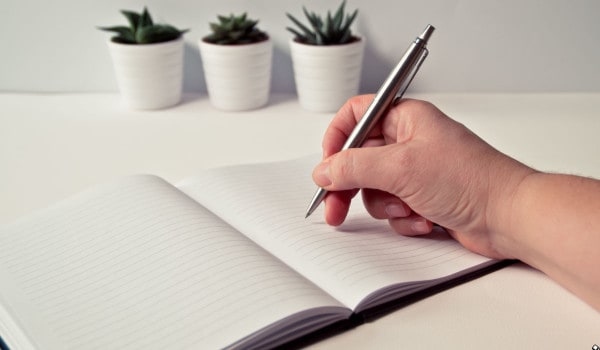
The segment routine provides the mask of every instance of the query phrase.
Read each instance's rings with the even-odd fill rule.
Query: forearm
[[[576,176],[539,173],[534,173],[524,179],[515,193],[511,206],[507,208],[510,212],[502,233],[505,238],[505,249],[518,259],[542,271],[600,311],[600,181]]]

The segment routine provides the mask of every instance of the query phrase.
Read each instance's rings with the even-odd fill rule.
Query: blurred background
[[[412,40],[430,23],[437,28],[429,44],[430,55],[410,90],[415,92],[600,92],[600,0],[415,0],[347,0],[347,12],[359,9],[359,14],[353,30],[367,39],[360,92],[375,92]],[[249,17],[260,20],[258,27],[268,32],[274,41],[272,92],[295,93],[289,46],[291,34],[284,28],[290,25],[286,12],[303,19],[302,5],[315,12],[334,11],[342,1],[334,0],[168,0],[52,0],[2,0],[0,28],[0,92],[117,92],[117,86],[106,44],[111,34],[97,30],[97,26],[126,25],[126,20],[118,10],[125,9],[141,11],[146,5],[156,22],[169,23],[181,29],[190,28],[186,36],[184,91],[190,93],[207,93],[198,48],[198,40],[209,32],[209,22],[216,20],[216,15],[247,12]]]

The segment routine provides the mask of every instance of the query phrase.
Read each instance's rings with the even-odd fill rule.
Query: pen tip
[[[305,219],[309,217],[314,211],[314,206],[311,206],[311,208],[309,208],[309,211],[308,209],[305,215]]]
[[[307,211],[305,215],[305,219],[309,217],[316,209],[319,203],[320,202],[312,202]]]
[[[318,188],[307,210],[307,212],[305,218],[306,218],[312,214],[316,209],[319,205],[325,196],[327,192],[327,191],[322,188]]]
[[[418,37],[426,42],[428,41],[432,34],[435,29],[435,27],[429,24],[428,24],[426,28],[423,33]]]

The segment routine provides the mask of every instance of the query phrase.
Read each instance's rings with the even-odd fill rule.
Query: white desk
[[[320,151],[321,136],[332,114],[316,114],[302,110],[294,96],[274,95],[267,108],[241,113],[226,113],[213,109],[206,96],[187,96],[182,104],[172,109],[149,112],[132,112],[122,109],[117,94],[68,94],[46,95],[0,93],[0,223],[5,223],[97,183],[132,173],[154,173],[174,182],[203,168],[235,163],[280,160]],[[600,344],[600,314],[540,273],[523,265],[515,265],[419,301],[375,321],[313,345],[314,349],[385,348],[463,349],[470,348],[503,349],[591,349],[594,344]],[[600,94],[502,95],[436,94],[414,96],[432,101],[444,111],[472,129],[497,148],[537,168],[600,177]]]

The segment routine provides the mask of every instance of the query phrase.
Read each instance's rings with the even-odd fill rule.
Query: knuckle
[[[344,153],[335,157],[334,161],[330,163],[330,172],[332,183],[335,185],[342,185],[347,184],[352,181],[352,177],[354,172],[355,166],[355,158],[352,154],[352,152],[342,152]]]
[[[405,194],[408,183],[410,179],[414,180],[417,170],[415,162],[415,155],[411,152],[396,152],[393,156],[393,160],[394,168],[398,169],[395,178],[389,180],[389,190],[393,193],[398,195]]]
[[[335,162],[334,162],[331,170],[332,172],[333,178],[338,179],[342,179],[346,177],[349,171],[349,168],[348,161],[350,157],[344,156],[346,157],[337,157]]]
[[[365,104],[366,100],[372,99],[374,95],[370,94],[365,94],[367,95],[356,95],[351,97],[347,99],[346,104],[347,105],[359,105],[361,106]]]

